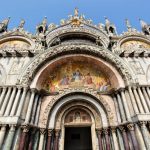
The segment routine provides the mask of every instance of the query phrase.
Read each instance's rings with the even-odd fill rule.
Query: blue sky
[[[140,24],[138,19],[140,18],[144,20],[149,23],[150,23],[150,0],[7,0],[3,1],[1,0],[0,5],[1,5],[0,10],[0,21],[10,16],[11,20],[9,26],[10,29],[16,26],[18,26],[19,23],[22,18],[26,20],[25,29],[29,31],[34,33],[35,31],[35,26],[39,23],[40,23],[44,16],[47,16],[48,20],[48,23],[54,23],[59,24],[59,21],[63,18],[67,18],[69,14],[73,14],[75,6],[76,7],[78,7],[80,13],[85,14],[86,18],[90,18],[93,20],[94,24],[98,24],[100,22],[104,23],[104,16],[107,16],[116,26],[119,33],[123,32],[121,31],[126,31],[125,23],[124,22],[125,18],[129,19],[133,27],[138,28],[136,29],[140,30]]]

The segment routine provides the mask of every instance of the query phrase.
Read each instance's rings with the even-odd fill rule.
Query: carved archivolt
[[[80,34],[84,34],[84,33],[90,36],[92,36],[96,39],[98,37],[100,37],[100,39],[105,48],[107,48],[109,43],[109,38],[107,34],[99,30],[99,31],[96,29],[89,27],[91,28],[84,26],[84,29],[83,27],[73,28],[69,26],[65,26],[64,28],[62,27],[52,31],[47,35],[47,42],[49,46],[50,44],[56,37],[60,37],[62,35],[71,33],[70,34],[76,33]]]
[[[108,119],[110,125],[116,124],[113,122],[115,122],[114,117],[115,119],[114,115],[115,115],[113,111],[109,105],[101,96],[97,94],[97,92],[92,89],[70,89],[66,90],[66,88],[64,91],[60,91],[62,92],[58,94],[60,95],[55,96],[49,103],[45,109],[45,110],[42,115],[42,122],[41,122],[43,126],[46,126],[47,124],[48,119],[52,110],[56,103],[62,99],[62,98],[71,95],[69,94],[80,95],[86,95],[90,97],[92,97],[98,101],[98,103],[104,107],[104,109],[106,112]]]
[[[57,114],[55,127],[56,129],[60,129],[63,122],[62,118],[64,118],[63,116],[65,112],[66,115],[67,115],[69,113],[73,110],[78,110],[80,107],[81,111],[82,109],[88,112],[91,112],[94,117],[95,123],[95,127],[97,128],[101,128],[102,126],[100,115],[92,106],[85,102],[73,102],[69,104],[68,104],[61,108]],[[78,123],[78,120],[77,121],[77,122],[79,125],[80,123]],[[73,120],[75,119],[77,118],[73,118]],[[65,115],[65,120],[66,118],[66,117]],[[90,118],[89,121],[91,118],[90,116]],[[89,122],[91,122],[90,120]]]
[[[22,73],[19,78],[18,80],[18,84],[25,85],[29,85],[33,79],[36,73],[40,68],[40,67],[48,61],[51,60],[60,55],[66,55],[71,53],[74,54],[78,53],[83,54],[88,54],[93,55],[97,57],[101,57],[107,61],[108,61],[117,68],[118,71],[120,72],[127,84],[135,82],[135,76],[133,72],[124,61],[119,58],[118,56],[107,50],[96,46],[91,46],[83,44],[75,45],[71,45],[67,44],[66,46],[65,44],[63,45],[57,46],[49,49],[49,50],[46,51],[41,53],[38,55],[22,69]]]

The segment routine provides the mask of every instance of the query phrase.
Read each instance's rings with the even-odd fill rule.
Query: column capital
[[[20,86],[16,86],[18,90],[21,90],[22,88],[22,86],[18,85]]]
[[[46,128],[40,128],[40,134],[43,134],[43,136],[46,132]]]
[[[97,135],[101,135],[102,133],[102,129],[96,129],[96,131]]]
[[[10,131],[15,131],[15,130],[17,126],[16,124],[11,124],[9,125],[10,127]]]
[[[113,132],[111,133],[115,133],[116,132],[116,128],[117,127],[113,126],[109,129]]]
[[[55,129],[55,136],[58,137],[59,137],[60,133],[61,130],[59,129]]]
[[[127,128],[131,131],[135,130],[134,129],[134,124],[133,123],[129,123],[128,125],[127,123]]]
[[[21,125],[21,128],[24,130],[22,131],[26,133],[29,132],[30,126],[28,125]]]
[[[39,91],[35,88],[31,88],[31,90],[30,88],[31,92],[34,92],[35,93]]]
[[[52,136],[54,130],[52,129],[48,129],[48,136]]]
[[[140,121],[139,124],[141,127],[145,127],[147,122],[145,121]]]
[[[104,128],[103,131],[104,134],[109,134],[109,128]]]
[[[119,129],[123,132],[125,132],[126,131],[124,126],[119,126]]]

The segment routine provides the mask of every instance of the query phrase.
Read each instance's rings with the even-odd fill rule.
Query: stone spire
[[[23,18],[20,22],[20,25],[19,23],[18,29],[23,29],[25,22],[25,20]]]
[[[150,35],[150,25],[146,23],[146,22],[141,19],[139,19],[142,29],[142,31],[143,31],[145,35]]]
[[[140,23],[142,28],[146,27],[148,24],[144,21],[141,19],[139,19]]]

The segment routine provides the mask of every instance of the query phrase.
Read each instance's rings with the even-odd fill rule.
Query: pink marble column
[[[126,150],[130,150],[127,136],[126,131],[124,126],[120,126],[119,128],[122,132],[123,138],[125,149]]]
[[[54,150],[59,150],[59,142],[60,130],[55,130],[55,143]]]
[[[53,131],[53,129],[48,129],[48,138],[47,143],[46,150],[51,150],[51,143]]]
[[[102,150],[102,137],[101,139],[102,134],[102,130],[100,129],[96,129],[96,131],[98,139],[99,146],[99,150]]]
[[[19,146],[19,150],[24,150],[24,148],[26,141],[27,135],[29,131],[29,127],[27,126],[23,126],[23,131],[21,135]]]

